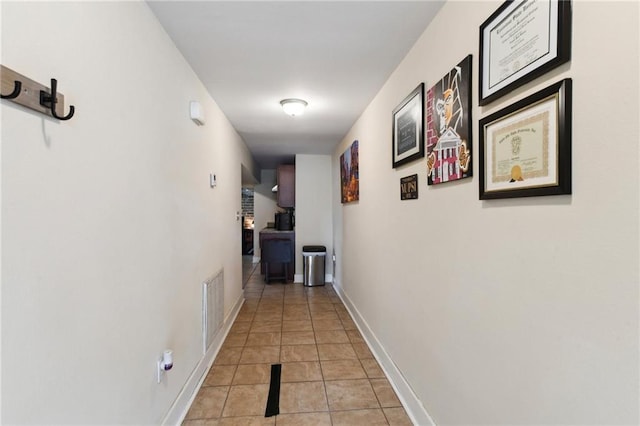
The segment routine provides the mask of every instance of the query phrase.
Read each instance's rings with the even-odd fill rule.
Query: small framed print
[[[423,127],[424,116],[423,105],[424,91],[424,83],[420,83],[402,102],[400,105],[393,110],[392,160],[392,167],[394,168],[417,159],[424,157],[424,140]]]
[[[359,199],[359,143],[356,139],[351,145],[340,157],[341,189],[341,203],[348,203],[360,200]]]
[[[571,0],[506,0],[480,27],[479,68],[479,105],[485,105],[506,94],[518,87],[546,73],[552,69],[570,60],[571,40]]]
[[[480,120],[479,125],[480,170],[479,189],[480,200],[493,199],[566,194],[571,194],[571,117],[572,79],[565,79]]]
[[[418,176],[419,175],[415,174],[410,176],[404,177],[400,179],[400,186],[401,200],[418,199]]]

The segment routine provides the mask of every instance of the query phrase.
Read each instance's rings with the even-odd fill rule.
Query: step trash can
[[[304,286],[316,286],[325,285],[325,272],[326,250],[326,246],[312,245],[307,246],[303,246],[303,282]]]

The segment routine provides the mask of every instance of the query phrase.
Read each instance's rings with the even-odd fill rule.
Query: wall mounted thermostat
[[[200,103],[196,101],[191,101],[190,104],[190,117],[197,125],[201,126],[205,124],[204,114]]]

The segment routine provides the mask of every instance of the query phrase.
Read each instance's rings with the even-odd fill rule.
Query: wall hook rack
[[[8,95],[2,95],[2,99],[7,99],[8,101],[22,106],[59,120],[67,120],[74,116],[75,109],[74,105],[69,107],[69,112],[65,117],[65,98],[63,94],[57,91],[57,80],[52,78],[50,87],[33,80],[3,65],[0,65],[0,94],[5,93],[11,93]],[[19,90],[16,86],[20,86]]]
[[[46,108],[50,109],[51,115],[55,118],[59,120],[68,120],[73,117],[75,111],[75,107],[71,104],[69,113],[65,116],[59,116],[56,111],[57,95],[57,80],[53,78],[51,80],[51,92],[50,94],[43,90],[40,90],[40,104]]]
[[[10,94],[6,95],[2,95],[0,92],[0,98],[3,99],[14,99],[18,97],[22,89],[22,83],[19,81],[15,80],[14,83],[14,88],[13,90]]]

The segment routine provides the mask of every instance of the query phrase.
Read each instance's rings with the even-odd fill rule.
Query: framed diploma
[[[479,89],[479,105],[486,105],[514,89],[540,76],[570,59],[571,19],[571,0],[508,0],[480,26],[480,37],[479,60],[480,64]]]
[[[424,113],[423,109],[424,83],[420,83],[402,102],[400,105],[393,110],[392,160],[392,167],[394,168],[422,157],[424,157],[424,138],[423,129]]]
[[[571,107],[572,85],[571,79],[565,79],[480,120],[479,125],[480,170],[479,189],[479,196],[481,200],[489,199],[571,194]]]

